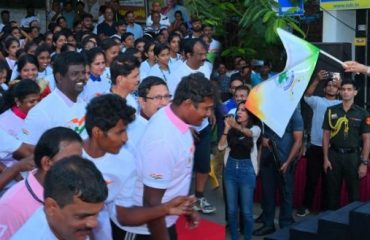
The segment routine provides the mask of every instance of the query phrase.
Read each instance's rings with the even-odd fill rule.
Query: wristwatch
[[[370,160],[361,160],[361,164],[366,165],[368,165],[369,161]]]

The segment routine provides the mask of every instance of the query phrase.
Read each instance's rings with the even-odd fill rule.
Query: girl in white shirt
[[[106,93],[110,91],[111,85],[111,81],[103,76],[103,72],[105,71],[105,56],[103,51],[99,48],[93,48],[85,52],[85,54],[90,71],[90,76],[85,86],[83,91],[81,92],[80,96],[84,101],[88,103],[91,99],[95,97]]]
[[[157,64],[152,67],[148,75],[151,76],[156,76],[162,79],[167,83],[170,78],[171,70],[169,65],[170,55],[170,49],[167,44],[157,44],[154,49],[154,53],[156,60]]]
[[[146,60],[141,63],[140,68],[140,81],[147,77],[152,67],[155,65],[156,61],[154,53],[154,49],[156,44],[152,41],[148,42],[147,42],[144,47],[144,55],[146,59]]]
[[[9,134],[16,137],[21,130],[25,118],[30,109],[35,106],[38,102],[40,97],[40,89],[37,83],[30,79],[25,79],[27,80],[20,81],[11,87],[6,93],[6,111],[0,115],[0,127]]]
[[[181,36],[176,33],[171,33],[169,37],[168,38],[168,42],[170,49],[170,64],[169,64],[172,70],[174,70],[178,64],[182,62],[182,60],[180,53],[179,55],[181,43]]]
[[[51,55],[51,50],[48,46],[47,44],[43,44],[36,48],[35,55],[37,59],[38,65],[38,72],[37,79],[44,78],[49,75],[53,74],[53,71],[50,65],[51,60],[50,53]]]
[[[19,41],[16,38],[10,37],[5,41],[5,50],[7,54],[6,58],[5,59],[9,68],[7,79],[8,80],[9,80],[13,70],[14,70],[17,58],[16,57],[16,52],[20,49],[20,45]]]

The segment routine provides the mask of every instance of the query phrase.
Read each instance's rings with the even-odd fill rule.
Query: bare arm
[[[195,202],[195,197],[179,196],[170,201],[159,205],[148,207],[132,207],[128,208],[119,206],[116,206],[117,214],[117,219],[121,225],[129,226],[132,225],[139,225],[144,224],[148,222],[167,215],[174,215],[191,214],[192,212],[193,202]]]
[[[363,133],[362,135],[362,139],[363,143],[361,157],[362,160],[368,160],[369,156],[370,146],[370,133]],[[367,172],[367,165],[361,164],[360,165],[358,171],[359,177],[361,178],[365,176],[366,176]]]
[[[169,237],[164,217],[160,217],[156,219],[149,222],[148,223],[148,227],[151,234],[152,239],[155,240],[169,240]],[[161,203],[162,198],[166,190],[164,189],[157,189],[149,187],[144,185],[144,189],[143,202],[144,207],[152,207],[160,205]]]
[[[34,145],[29,144],[25,143],[22,143],[20,147],[14,152],[13,153],[13,158],[15,159],[19,159],[27,157],[32,155],[34,150]]]
[[[328,168],[331,169],[332,169],[332,167],[328,156],[329,152],[329,147],[330,131],[325,129],[323,131],[323,146],[324,164],[324,172],[326,173]]]
[[[22,160],[16,163],[12,166],[8,168],[4,165],[5,164],[0,163],[0,168],[2,168],[0,175],[0,189],[2,189],[12,180],[19,180],[23,178],[18,179],[16,178],[20,177],[20,172],[33,170],[34,166],[33,156],[29,156],[29,157]]]
[[[307,97],[312,96],[318,85],[321,80],[325,79],[326,75],[327,75],[327,71],[325,70],[320,70],[317,74],[315,78],[308,88],[307,89],[305,93],[305,97],[306,95]]]
[[[355,61],[346,61],[343,66],[345,70],[345,72],[349,72],[358,73],[366,74],[370,76],[370,67],[359,63]]]
[[[293,137],[294,141],[293,145],[290,151],[287,159],[281,167],[280,172],[281,170],[284,174],[288,168],[292,161],[296,158],[300,151],[302,143],[303,135],[303,131],[294,131],[293,133]]]

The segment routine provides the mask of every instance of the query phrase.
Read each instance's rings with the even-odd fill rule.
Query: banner
[[[264,81],[253,88],[248,96],[246,104],[247,109],[255,115],[281,137],[284,133],[288,123],[308,84],[315,67],[319,54],[319,49],[306,41],[297,37],[292,34],[281,29],[278,29],[277,32],[283,43],[287,54],[287,61],[284,71]]]
[[[320,7],[321,7],[326,10],[337,10],[356,9],[361,9],[370,8],[370,0],[320,0]]]

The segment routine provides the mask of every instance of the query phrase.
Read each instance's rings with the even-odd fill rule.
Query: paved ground
[[[216,213],[210,214],[202,214],[202,217],[211,221],[221,224],[225,225],[225,214],[224,209],[225,207],[222,195],[222,189],[220,188],[216,190],[212,190],[210,186],[210,184],[208,184],[205,194],[206,198],[210,201],[209,202],[216,206],[217,210]],[[261,212],[261,208],[259,203],[255,203],[254,206],[254,218],[258,217]],[[309,216],[308,217],[300,218],[295,217],[296,222],[297,221],[301,221],[308,218]],[[251,239],[256,240],[261,240],[264,238],[262,237],[254,237]],[[253,228],[257,228],[261,226],[261,224],[255,224]],[[226,239],[228,240],[231,239],[227,231],[227,235]],[[277,222],[275,218],[275,224],[277,227]],[[278,214],[278,209],[277,212]]]

